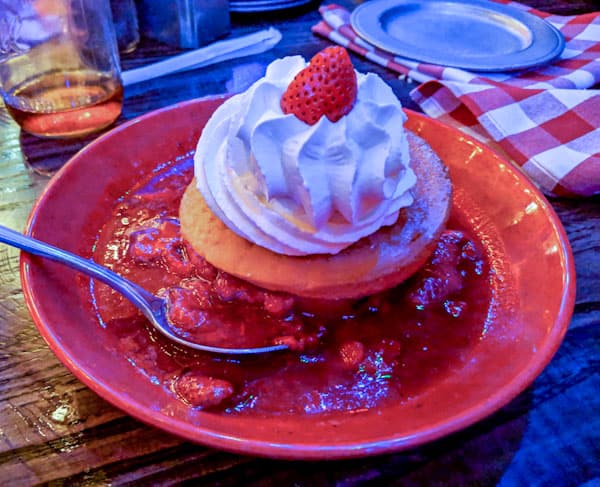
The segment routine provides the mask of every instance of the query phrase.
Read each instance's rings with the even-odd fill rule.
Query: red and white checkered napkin
[[[587,89],[600,83],[600,12],[568,17],[547,14],[515,2],[499,0],[543,18],[561,31],[566,41],[565,50],[557,60],[540,68],[507,73],[475,73],[448,67],[420,63],[396,56],[376,48],[357,35],[350,25],[350,12],[335,4],[319,8],[323,20],[313,27],[313,32],[325,37],[368,59],[421,83],[411,94],[426,114],[458,127],[502,152],[516,163],[548,195],[579,197],[600,194],[600,90]]]

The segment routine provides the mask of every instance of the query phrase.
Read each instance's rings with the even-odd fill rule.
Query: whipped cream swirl
[[[268,66],[265,77],[257,81],[245,92],[229,99],[218,108],[206,125],[199,140],[195,156],[195,172],[198,188],[213,212],[234,232],[252,242],[277,253],[289,255],[335,254],[383,226],[395,223],[400,209],[412,204],[411,188],[417,179],[409,166],[408,142],[403,126],[406,117],[399,101],[385,82],[375,74],[357,74],[358,91],[356,103],[349,113],[334,123],[323,117],[314,125],[308,125],[292,114],[284,114],[280,107],[281,96],[293,78],[307,64],[301,56],[292,56],[275,61]]]

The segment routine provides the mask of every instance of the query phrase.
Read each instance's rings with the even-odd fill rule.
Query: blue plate
[[[272,11],[296,7],[306,4],[313,0],[230,0],[229,5],[229,11],[237,13],[251,13]]]
[[[373,45],[393,54],[421,62],[454,67],[475,71],[511,71],[545,64],[560,55],[564,48],[565,42],[561,33],[549,23],[538,17],[514,7],[484,0],[376,0],[359,5],[351,15],[351,24],[358,34]]]

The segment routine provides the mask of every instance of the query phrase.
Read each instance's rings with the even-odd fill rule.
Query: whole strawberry
[[[292,113],[307,124],[314,125],[324,114],[330,121],[335,122],[351,111],[356,99],[357,93],[356,75],[348,53],[344,48],[336,46],[326,48],[315,55],[307,66],[295,76],[282,96],[280,103],[283,112],[287,114]]]

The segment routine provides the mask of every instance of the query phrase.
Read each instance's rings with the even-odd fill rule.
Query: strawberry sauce
[[[162,387],[190,406],[227,414],[308,414],[355,411],[385,406],[387,402],[408,401],[431,384],[469,361],[471,349],[484,333],[484,325],[490,306],[490,272],[481,243],[470,236],[460,221],[453,217],[428,263],[412,279],[398,287],[361,300],[339,303],[307,302],[285,294],[263,290],[223,273],[208,263],[180,238],[178,215],[180,198],[192,178],[193,162],[190,158],[157,169],[118,200],[113,213],[99,233],[94,250],[94,259],[152,292],[165,294],[169,299],[168,316],[178,334],[199,342],[222,346],[249,346],[277,342],[289,344],[291,351],[257,356],[236,357],[212,355],[185,349],[158,335],[135,308],[119,294],[99,282],[90,286],[98,318],[116,353],[127,356],[128,362],[150,381]]]

